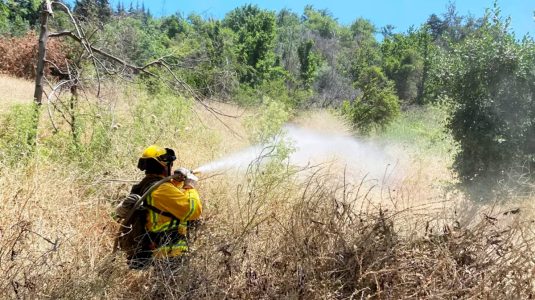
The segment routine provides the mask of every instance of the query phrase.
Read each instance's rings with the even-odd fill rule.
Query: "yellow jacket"
[[[180,189],[171,183],[167,182],[157,187],[147,198],[147,204],[156,208],[163,212],[168,212],[180,220],[174,222],[172,218],[160,214],[150,209],[148,210],[146,228],[151,233],[173,232],[176,229],[180,237],[178,240],[174,240],[172,244],[158,245],[154,252],[154,257],[170,257],[177,256],[188,250],[187,242],[185,238],[187,234],[187,222],[199,219],[202,212],[202,206],[198,192],[194,189]]]

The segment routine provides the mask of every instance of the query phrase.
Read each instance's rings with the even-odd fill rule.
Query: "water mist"
[[[350,173],[356,176],[366,176],[373,179],[382,180],[388,170],[393,168],[396,164],[396,160],[388,155],[379,147],[369,142],[361,141],[355,137],[332,134],[319,133],[312,130],[298,127],[294,125],[285,125],[284,130],[285,134],[283,138],[295,149],[289,156],[289,164],[302,167],[313,164],[328,163],[336,163],[343,166]],[[203,173],[207,173],[231,171],[244,171],[250,163],[256,160],[264,154],[265,148],[260,145],[255,145],[229,155],[215,161],[210,162],[195,169],[195,172]]]

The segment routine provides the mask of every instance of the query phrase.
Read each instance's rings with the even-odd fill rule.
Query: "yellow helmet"
[[[152,145],[144,149],[141,157],[138,162],[138,168],[143,171],[147,170],[148,165],[147,161],[152,159],[158,162],[160,165],[169,167],[174,160],[176,160],[176,156],[174,151],[169,148],[164,148],[157,145]]]
[[[166,150],[163,148],[157,145],[152,145],[143,150],[142,157],[143,158],[154,158],[156,159],[161,156],[165,154],[166,154]]]

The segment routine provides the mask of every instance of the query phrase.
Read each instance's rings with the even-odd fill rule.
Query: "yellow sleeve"
[[[168,182],[163,184],[152,193],[155,206],[163,211],[167,211],[177,217],[182,221],[194,220],[199,219],[202,212],[202,204],[198,192],[194,189],[182,190]]]

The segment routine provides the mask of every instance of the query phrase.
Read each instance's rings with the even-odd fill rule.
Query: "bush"
[[[35,141],[37,133],[37,118],[39,114],[39,108],[33,104],[29,105],[14,105],[9,110],[0,120],[0,163],[10,165],[14,165],[26,162],[29,158],[33,156],[35,148]]]
[[[234,96],[234,101],[241,106],[256,106],[262,103],[265,97],[284,104],[287,108],[292,109],[306,106],[312,95],[312,90],[289,89],[284,79],[278,79],[276,80],[266,81],[256,88],[252,88],[247,85],[241,85]]]
[[[126,105],[122,103],[94,103],[90,106],[80,105],[74,113],[76,117],[75,136],[69,126],[63,122],[58,122],[59,132],[41,138],[43,146],[39,149],[41,154],[48,159],[62,163],[72,163],[83,168],[90,168],[97,173],[101,171],[106,173],[110,170],[114,170],[135,165],[133,161],[125,160],[125,157],[135,158],[141,150],[152,144],[168,145],[175,148],[183,133],[192,104],[190,100],[164,92],[148,95],[142,84],[127,87],[124,96],[132,102],[127,114],[116,115],[111,106]]]
[[[254,144],[269,144],[276,137],[281,134],[283,125],[288,121],[290,114],[285,104],[267,97],[264,97],[262,106],[258,114],[246,119],[245,124],[249,131],[250,140]]]
[[[507,186],[518,186],[518,176],[533,178],[535,163],[535,75],[533,71],[535,64],[535,42],[527,38],[520,44],[508,31],[507,24],[502,22],[495,11],[495,16],[464,42],[456,47],[454,56],[449,63],[449,71],[443,75],[443,81],[447,84],[449,96],[455,104],[448,126],[455,140],[461,148],[455,159],[454,167],[462,181],[476,199],[484,199],[492,192],[496,192]],[[505,184],[499,189],[499,184]]]
[[[454,150],[454,142],[452,138],[448,133],[446,129],[446,120],[448,116],[448,108],[436,104],[423,106],[412,106],[402,112],[398,118],[385,128],[384,132],[379,135],[380,139],[393,143],[400,143],[409,148],[417,151],[418,155],[428,154],[434,157],[446,158],[448,159],[452,156],[451,154]]]
[[[346,115],[356,129],[363,133],[368,133],[371,129],[378,128],[382,128],[391,122],[400,112],[399,101],[393,89],[393,83],[384,75],[379,67],[367,67],[362,71],[356,84],[361,90],[361,94],[352,102],[345,101],[342,106],[342,113]]]

